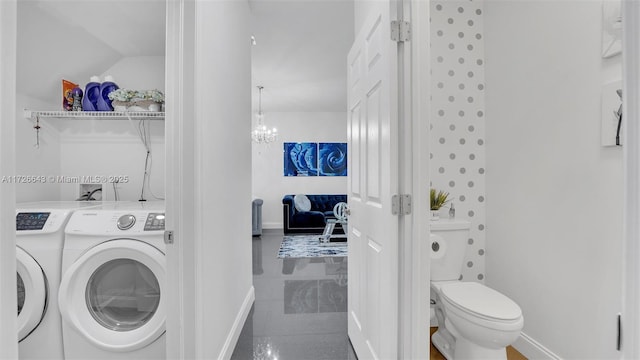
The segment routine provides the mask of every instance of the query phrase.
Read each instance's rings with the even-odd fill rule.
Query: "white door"
[[[390,39],[391,3],[387,1],[378,1],[357,35],[353,46],[348,56],[348,104],[349,108],[348,139],[350,150],[350,175],[348,179],[349,204],[351,211],[349,219],[349,271],[348,334],[359,359],[397,359],[398,353],[398,217],[392,214],[391,201],[398,188],[397,73],[397,44]]]

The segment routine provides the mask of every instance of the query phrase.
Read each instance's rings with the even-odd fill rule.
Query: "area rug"
[[[319,235],[298,235],[294,236],[284,236],[282,243],[278,252],[278,258],[301,258],[324,257],[334,257],[347,256],[347,243],[345,242],[333,243],[329,245],[320,245],[319,240]]]

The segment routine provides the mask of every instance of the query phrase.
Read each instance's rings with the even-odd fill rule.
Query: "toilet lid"
[[[497,320],[515,320],[521,317],[522,313],[520,307],[512,300],[497,291],[478,283],[472,282],[457,282],[443,285],[441,289],[441,293],[449,302],[466,311],[482,317],[486,317]]]

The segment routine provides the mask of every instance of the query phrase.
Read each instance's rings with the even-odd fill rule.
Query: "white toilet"
[[[506,359],[506,347],[516,341],[523,327],[524,320],[520,307],[513,301],[504,295],[490,288],[475,282],[462,282],[460,279],[469,234],[470,222],[462,220],[440,220],[431,222],[431,288],[435,296],[435,314],[439,329],[432,335],[432,343],[448,360],[469,359]]]

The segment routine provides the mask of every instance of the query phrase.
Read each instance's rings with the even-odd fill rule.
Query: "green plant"
[[[449,201],[448,196],[449,198],[449,193],[442,191],[437,191],[431,187],[430,192],[430,209],[433,210],[438,210]]]

